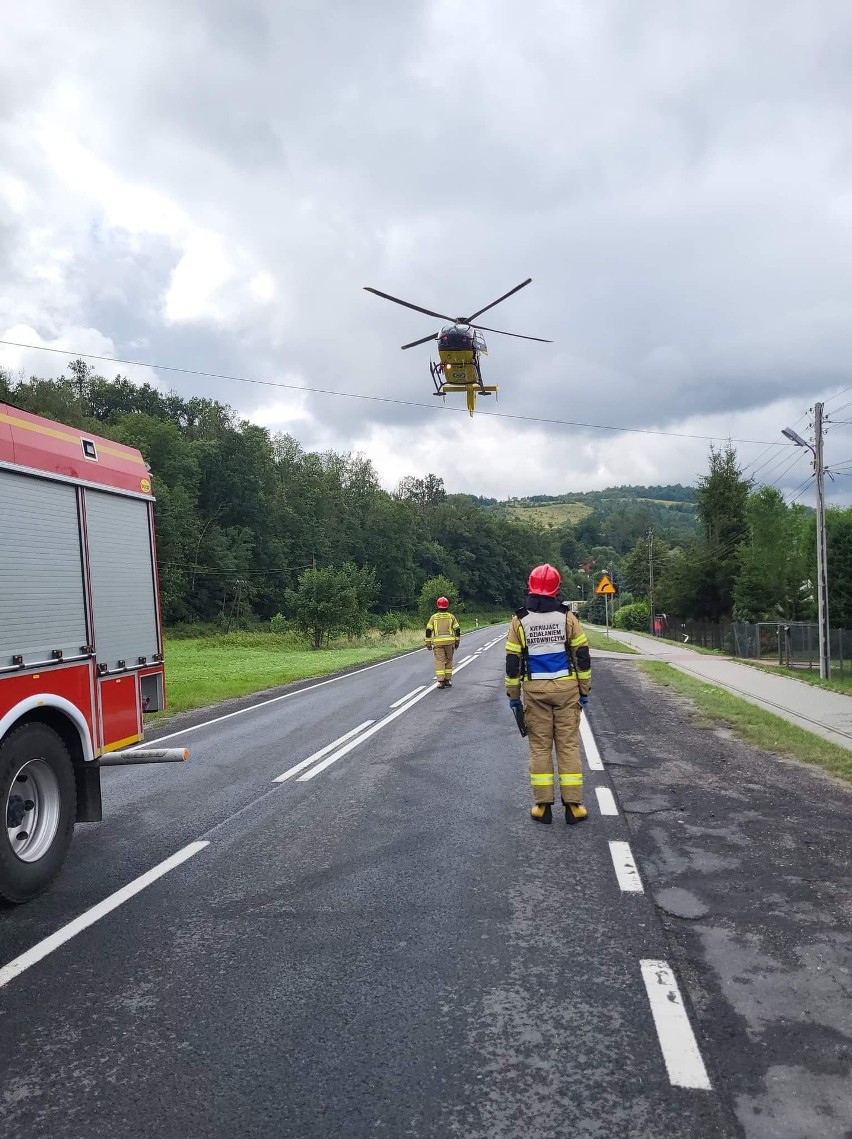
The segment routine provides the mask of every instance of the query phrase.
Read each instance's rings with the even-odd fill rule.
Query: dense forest
[[[69,366],[69,376],[51,380],[17,379],[0,372],[0,399],[24,409],[139,447],[151,468],[157,502],[156,513],[164,618],[168,624],[229,619],[236,609],[241,619],[269,618],[292,607],[293,592],[304,572],[351,565],[372,570],[371,605],[376,612],[414,609],[423,582],[439,575],[451,579],[463,601],[473,606],[513,608],[524,598],[527,573],[535,563],[560,558],[556,538],[535,526],[488,514],[466,496],[448,494],[439,475],[404,479],[392,493],[383,489],[369,459],[360,454],[308,453],[289,435],[273,433],[239,418],[231,408],[214,401],[162,393],[149,384],[137,385],[122,377],[107,381],[79,359]]]
[[[423,584],[439,577],[468,608],[508,611],[522,602],[529,568],[548,560],[562,570],[566,596],[593,601],[595,582],[604,569],[616,578],[622,607],[632,611],[637,627],[647,626],[653,565],[653,607],[678,617],[714,621],[733,617],[739,620],[810,619],[814,613],[815,535],[813,512],[800,505],[788,506],[775,488],[754,486],[742,475],[733,446],[710,448],[708,470],[696,486],[616,487],[601,491],[500,500],[447,492],[440,474],[404,478],[392,492],[383,488],[371,461],[361,453],[307,453],[293,436],[272,432],[240,418],[232,408],[207,398],[186,398],[120,377],[108,381],[79,359],[69,364],[68,375],[50,380],[15,378],[0,369],[0,401],[139,447],[151,467],[154,482],[164,616],[167,623],[247,623],[291,616],[306,582],[350,582],[353,598],[376,614],[415,611]],[[832,510],[828,517],[829,582],[833,623],[852,627],[852,510]]]

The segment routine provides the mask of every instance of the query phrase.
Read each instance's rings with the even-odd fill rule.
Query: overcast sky
[[[803,502],[813,502],[807,451],[766,447],[791,423],[808,438],[810,406],[825,399],[836,420],[851,419],[852,301],[852,9],[846,0],[653,0],[239,0],[35,0],[5,8],[0,44],[0,334],[3,339],[408,402],[391,403],[104,365],[99,370],[223,400],[254,421],[292,434],[307,448],[368,452],[389,489],[404,475],[441,474],[449,490],[493,495],[554,494],[624,483],[692,482],[706,467],[706,441],[467,414],[432,395],[429,344],[401,353],[399,345],[435,331],[440,323],[364,293],[367,284],[442,313],[471,312],[530,276],[534,283],[483,318],[490,326],[553,339],[548,345],[489,335],[484,380],[500,386],[499,401],[479,401],[491,413],[756,441],[737,445],[743,463]],[[0,346],[0,364],[40,375],[57,375],[68,358]],[[852,459],[852,428],[837,421],[825,443],[828,464]],[[844,474],[833,487],[846,501],[852,478]]]

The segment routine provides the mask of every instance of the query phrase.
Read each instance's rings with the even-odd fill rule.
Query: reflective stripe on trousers
[[[582,789],[583,779],[579,745],[579,724],[580,720],[579,691],[576,681],[572,678],[552,681],[526,681],[523,686],[526,727],[528,734],[530,779],[535,801],[539,803],[553,802],[555,781],[553,752],[555,747],[561,797],[564,802],[582,803]]]
[[[452,665],[454,650],[454,646],[451,642],[450,644],[436,644],[433,650],[435,673],[436,677],[439,681],[451,679],[452,673]]]

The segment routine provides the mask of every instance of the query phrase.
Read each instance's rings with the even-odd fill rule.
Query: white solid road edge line
[[[641,880],[629,843],[624,841],[609,841],[609,847],[613,864],[620,888],[624,892],[645,893]]]
[[[614,799],[613,792],[607,787],[603,787],[597,786],[595,790],[601,815],[608,816],[618,816],[618,810]]]
[[[426,686],[420,685],[395,702],[389,705],[391,709],[395,709],[422,690]]]
[[[5,985],[21,973],[44,958],[59,947],[140,892],[155,881],[211,844],[207,841],[200,840],[190,844],[88,910],[4,966],[0,970],[0,988]]]
[[[601,756],[585,713],[582,713],[580,719],[580,733],[589,769],[603,771],[604,767]]]
[[[374,723],[374,720],[368,720],[351,730],[298,763],[274,779],[273,783],[281,783],[302,771],[316,761],[321,759],[329,753]]]
[[[640,966],[667,1071],[672,1085],[680,1087],[711,1090],[711,1084],[684,1006],[678,986],[672,970],[665,961],[641,960]]]

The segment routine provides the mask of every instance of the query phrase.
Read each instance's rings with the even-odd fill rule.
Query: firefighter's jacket
[[[449,610],[437,610],[428,620],[425,630],[425,640],[426,646],[457,644],[460,637],[460,626],[458,621]]]
[[[517,612],[510,626],[506,644],[506,690],[509,698],[519,698],[521,682],[549,681],[561,685],[568,682],[577,684],[581,695],[588,695],[591,687],[591,662],[587,639],[577,617],[554,598],[531,594],[527,597],[527,606]]]

